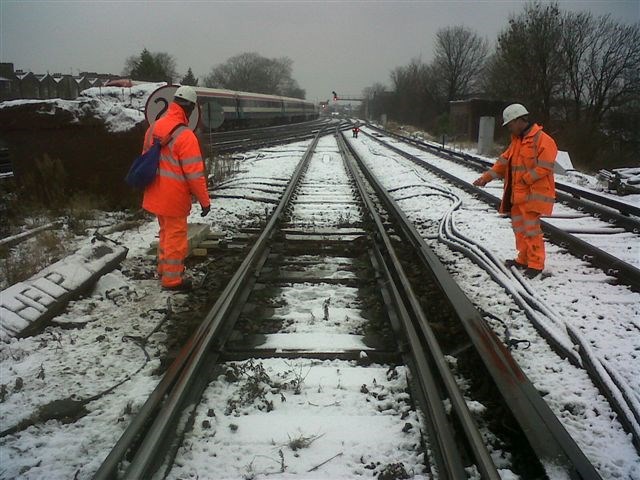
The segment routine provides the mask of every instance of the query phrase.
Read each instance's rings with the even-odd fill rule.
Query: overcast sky
[[[167,52],[176,58],[178,70],[182,75],[190,67],[201,80],[214,66],[239,53],[253,51],[270,58],[285,56],[293,60],[293,76],[306,91],[309,100],[328,99],[333,89],[340,94],[359,94],[363,88],[377,82],[389,84],[389,73],[394,67],[407,64],[411,58],[419,56],[425,61],[432,59],[433,39],[438,28],[454,25],[471,27],[492,42],[506,25],[510,14],[521,12],[525,3],[521,1],[494,0],[424,1],[288,1],[217,2],[209,1],[62,1],[0,0],[0,58],[2,62],[13,62],[16,68],[42,73],[93,71],[120,74],[127,57],[141,52],[144,47],[153,52]],[[627,23],[640,21],[640,0],[560,0],[559,5],[564,10],[587,10],[597,15],[606,14]]]

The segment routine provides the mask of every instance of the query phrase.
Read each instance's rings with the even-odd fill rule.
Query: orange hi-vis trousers
[[[188,252],[187,217],[181,217],[163,216],[157,215],[160,228],[159,234],[158,257],[158,272],[160,276],[162,286],[169,287],[180,285],[183,281],[184,269],[184,260]]]
[[[526,210],[526,204],[512,205],[511,210],[511,218],[518,254],[516,261],[529,267],[539,270],[543,270],[545,259],[545,251],[543,235],[540,222],[540,213]]]

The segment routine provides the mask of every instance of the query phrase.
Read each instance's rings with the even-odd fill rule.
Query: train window
[[[208,102],[204,102],[201,106],[201,118],[200,116],[201,121],[206,128],[210,128],[210,124],[209,121],[211,116],[213,116],[213,115],[211,111],[215,102],[207,101]]]
[[[254,99],[241,99],[240,102],[243,107],[259,108],[280,109],[281,107],[281,103],[277,101],[266,100]]]
[[[210,102],[214,102],[224,107],[231,106],[235,107],[236,103],[236,102],[235,98],[231,97],[216,97],[212,98],[207,98],[204,103]]]
[[[285,105],[285,109],[290,111],[293,110],[301,110],[303,105],[302,103],[286,102]]]
[[[232,97],[223,97],[219,99],[222,106],[236,106],[236,99]]]

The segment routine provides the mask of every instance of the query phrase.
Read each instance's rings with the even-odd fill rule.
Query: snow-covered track
[[[365,417],[373,397],[378,403],[393,391],[376,392],[380,388],[391,388],[381,377],[371,385],[363,383],[359,391],[358,422],[365,422],[372,438],[359,438],[352,453],[346,432],[331,432],[346,450],[344,455],[363,464],[370,450],[384,450],[388,441],[396,459],[408,461],[411,469],[453,479],[466,477],[465,469],[477,470],[483,478],[500,479],[483,434],[476,423],[450,363],[456,354],[448,350],[446,358],[421,305],[425,302],[415,294],[403,267],[415,254],[397,255],[392,233],[377,213],[375,204],[341,136],[337,133],[339,151],[325,142],[322,151],[312,142],[268,224],[217,302],[99,470],[95,478],[113,478],[126,454],[131,458],[124,471],[125,478],[147,478],[160,466],[170,478],[180,478],[195,471],[190,465],[194,455],[208,455],[207,471],[197,471],[198,475],[228,477],[230,467],[239,477],[238,468],[211,458],[208,429],[215,423],[216,448],[221,456],[231,455],[242,436],[232,432],[256,428],[261,421],[290,423],[296,418],[263,419],[243,403],[247,392],[238,397],[227,393],[242,376],[260,376],[259,385],[251,384],[253,395],[265,383],[282,398],[255,396],[267,412],[295,403],[304,417],[313,417],[318,401],[284,400],[291,392],[271,378],[283,375],[281,364],[309,369],[306,374],[289,378],[283,383],[305,398],[322,393],[322,383],[314,393],[303,383],[311,370],[333,368],[366,376],[387,370],[387,379],[402,387],[408,366],[413,396],[426,416],[421,423],[411,404],[395,406],[402,413]],[[530,472],[541,472],[551,463],[569,473],[578,472],[585,478],[600,478],[557,421],[551,434],[535,422],[548,426],[556,418],[544,419],[531,413],[528,428],[545,446],[520,455]],[[480,341],[496,349],[494,367],[517,377],[521,374],[497,338],[492,342]],[[308,299],[310,320],[294,313],[290,299],[299,296]],[[234,412],[240,418],[229,433],[224,431],[220,416],[226,398],[225,418]],[[456,289],[446,288],[447,302],[457,306],[463,301]],[[404,463],[361,466],[381,473]],[[398,448],[397,434],[414,443],[412,448]],[[312,472],[338,457],[342,452],[302,472]],[[527,403],[537,394],[533,390],[523,397],[516,394],[517,401]],[[284,454],[280,448],[281,472],[286,469]],[[324,421],[341,413],[320,413]],[[377,427],[389,439],[375,439]],[[442,281],[443,265],[432,276]],[[214,365],[223,375],[212,381]],[[527,383],[518,378],[519,389],[526,389]],[[367,303],[369,313],[355,307]],[[134,439],[141,439],[138,447],[132,449]],[[340,474],[354,474],[334,466]],[[343,156],[345,166],[336,163]],[[323,434],[300,439],[320,438]],[[555,438],[562,438],[560,449]],[[248,449],[241,442],[236,448]],[[271,288],[281,293],[274,297]]]
[[[566,183],[556,177],[557,198],[561,202],[565,202],[575,208],[583,209],[593,213],[597,216],[636,233],[640,232],[640,207],[618,199]],[[467,153],[450,149],[437,144],[393,133],[369,124],[366,126],[387,136],[392,137],[415,146],[426,151],[442,156],[442,157],[473,168],[480,172],[492,167],[492,161]]]
[[[446,198],[449,205],[444,215],[435,222],[420,226],[422,238],[432,238],[467,257],[486,272],[513,300],[522,310],[540,335],[560,357],[566,359],[578,368],[584,369],[615,412],[621,425],[630,435],[637,451],[640,445],[640,406],[633,392],[633,373],[626,377],[622,376],[609,364],[610,358],[598,348],[593,348],[594,340],[587,337],[588,329],[581,325],[572,324],[563,318],[564,312],[546,302],[532,284],[515,268],[507,269],[502,260],[492,250],[492,246],[473,239],[468,230],[464,233],[456,223],[453,216],[463,204],[463,198],[467,209],[476,210],[481,202],[473,199],[467,192],[486,200],[474,190],[467,188],[469,184],[451,173],[422,161],[398,148],[388,145],[376,138],[370,137],[368,145],[383,144],[383,149],[375,148],[375,154],[379,159],[402,156],[403,160],[392,160],[405,164],[404,169],[410,171],[421,183],[393,186],[389,191],[397,198],[425,195]],[[491,318],[505,325],[501,319],[485,313],[486,318]],[[472,233],[475,224],[483,221],[482,217],[473,219]],[[454,184],[458,188],[451,188],[442,179]],[[389,168],[389,174],[393,177],[395,169]],[[496,200],[489,198],[490,203],[496,205]],[[627,290],[625,286],[618,286],[619,290]],[[635,323],[631,322],[630,328],[633,332]]]
[[[449,196],[453,204],[440,223],[439,240],[468,257],[487,271],[492,278],[505,289],[522,309],[540,334],[561,357],[567,359],[574,365],[584,369],[617,414],[624,429],[631,434],[636,449],[640,451],[640,404],[630,390],[627,382],[616,377],[607,366],[606,359],[592,351],[579,329],[566,326],[561,317],[535,295],[527,282],[516,269],[510,270],[504,267],[503,262],[482,245],[463,235],[456,227],[451,216],[462,201],[449,191],[442,189],[442,195]],[[581,258],[605,269],[606,273],[613,276],[635,289],[640,291],[640,270],[595,247],[549,223],[543,221],[543,230],[556,242]],[[368,135],[375,141],[417,165],[452,183],[462,189],[497,207],[500,200],[490,193],[473,185],[440,167],[424,162],[411,154],[374,136]]]
[[[268,224],[201,325],[183,348],[178,356],[94,476],[95,479],[114,478],[120,463],[140,436],[145,436],[125,474],[126,478],[146,478],[159,466],[158,459],[162,460],[168,446],[166,438],[169,431],[175,431],[184,405],[189,400],[193,401],[196,380],[200,391],[206,386],[207,376],[198,377],[193,373],[200,371],[204,362],[216,363],[218,354],[212,346],[222,335],[220,331],[225,325],[225,318],[233,307],[235,298],[246,290],[247,272],[256,270],[255,264],[265,260],[262,256],[268,241],[275,231],[275,227],[284,209],[315,148],[319,135],[316,135],[295,172]]]
[[[279,378],[278,367],[293,365],[310,370],[282,384],[270,383],[272,389],[281,389],[278,410],[294,404],[303,404],[303,417],[313,416],[313,411],[319,408],[323,426],[326,422],[323,408],[340,407],[340,401],[321,406],[318,401],[296,402],[293,396],[285,405],[285,394],[321,395],[329,386],[321,384],[311,389],[304,385],[309,371],[322,373],[336,368],[351,378],[349,388],[359,404],[354,416],[358,420],[358,453],[346,449],[344,470],[356,462],[362,472],[403,468],[402,463],[377,464],[364,461],[380,451],[423,471],[425,465],[419,416],[408,400],[405,367],[400,364],[395,343],[387,338],[390,330],[383,321],[367,320],[361,310],[367,301],[361,296],[375,286],[377,276],[359,273],[369,255],[360,238],[365,236],[358,207],[336,147],[314,152],[314,142],[295,172],[282,200],[265,229],[196,334],[191,339],[100,469],[94,478],[111,478],[127,452],[134,454],[123,475],[127,478],[147,478],[167,457],[174,468],[168,475],[182,478],[187,465],[183,458],[192,449],[179,445],[185,422],[194,428],[186,434],[197,437],[202,414],[207,425],[215,422],[213,412],[224,408],[224,402],[205,403],[200,399],[214,394],[221,380],[211,382],[211,370],[217,363],[226,378],[256,373],[262,383],[271,381],[267,373]],[[293,316],[282,302],[301,294],[318,307],[310,309],[311,319]],[[208,460],[204,477],[229,478],[228,469],[233,469],[239,479],[241,466],[222,460],[222,465]],[[326,441],[344,446],[357,433],[340,431],[342,414],[339,409],[326,415],[338,418]],[[260,420],[260,415],[250,415],[240,423],[242,433]],[[325,433],[288,442],[294,452],[309,440],[322,437]],[[232,429],[234,439],[216,444],[221,457],[237,441]],[[282,290],[281,299],[260,295],[271,286]],[[306,163],[313,155],[315,164],[334,164],[336,172],[323,165],[310,172]],[[240,401],[227,399],[227,410],[248,408]],[[431,400],[437,407],[441,418],[445,417],[444,404],[436,397]],[[394,414],[384,413],[391,398],[399,411]],[[312,473],[341,453],[303,471]],[[297,419],[281,416],[267,422],[288,423]],[[462,464],[458,459],[454,473],[463,474]],[[139,447],[129,452],[136,438],[142,438]],[[260,397],[267,405],[267,413],[273,406],[272,400]],[[343,395],[339,373],[336,395]],[[327,298],[317,298],[322,289],[331,295]],[[408,442],[408,447],[398,449],[399,441]],[[185,438],[186,444],[193,445],[197,440]],[[377,365],[371,361],[382,361],[390,365]],[[218,438],[225,435],[219,424]],[[372,305],[370,315],[379,317]],[[286,461],[296,462],[297,454]],[[282,471],[285,460],[281,449]],[[373,383],[365,383],[372,375]],[[254,469],[253,460],[247,468]],[[446,478],[461,478],[455,474]]]
[[[356,151],[351,148],[350,152],[357,160],[360,167],[386,210],[390,213],[396,233],[402,237],[403,243],[411,245],[421,264],[430,271],[432,280],[436,283],[449,303],[449,308],[454,311],[458,328],[455,333],[456,340],[452,346],[443,335],[432,337],[435,344],[429,348],[454,357],[463,357],[471,352],[474,360],[481,361],[493,382],[491,386],[500,392],[502,400],[516,420],[537,456],[544,465],[553,464],[562,466],[571,478],[601,478],[554,415],[526,376],[520,369],[505,346],[483,320],[482,316],[470,302],[420,235],[376,177],[358,157]],[[422,329],[434,322],[434,318],[421,318],[417,324]]]
[[[331,126],[333,122],[327,119],[321,119],[313,121],[268,127],[236,130],[207,134],[203,135],[204,149],[207,151],[211,149],[217,154],[238,152],[309,139],[314,137],[321,131]]]
[[[580,258],[603,270],[606,274],[631,287],[637,291],[640,290],[640,268],[605,250],[608,241],[621,234],[619,230],[613,229],[609,232],[605,229],[594,233],[586,239],[569,230],[563,229],[561,223],[551,217],[541,219],[542,229],[551,240]],[[457,174],[447,171],[446,165],[436,165],[424,161],[396,144],[391,144],[378,136],[362,132],[390,150],[408,159],[417,165],[434,173],[460,188],[479,197],[484,201],[496,207],[499,205],[500,199],[497,194],[475,186],[467,179],[460,178]],[[620,240],[620,246],[625,252],[631,250],[629,259],[633,260],[633,252],[640,243],[640,235],[638,228],[638,219],[623,217],[626,232]],[[569,218],[579,217],[581,212],[576,211],[568,214]],[[628,204],[620,204],[620,209],[625,209]],[[562,214],[558,217],[562,222]]]

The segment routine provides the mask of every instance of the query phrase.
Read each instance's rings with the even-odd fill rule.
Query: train
[[[202,87],[194,87],[198,96],[198,101],[201,111],[201,127],[205,130],[225,130],[239,128],[257,127],[299,122],[312,120],[318,118],[319,112],[318,106],[311,102],[302,99],[272,95]],[[220,126],[220,110],[223,115],[223,121]]]

